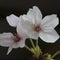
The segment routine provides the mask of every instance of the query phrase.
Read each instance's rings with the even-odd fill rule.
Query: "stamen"
[[[21,40],[21,36],[20,38],[16,33],[13,37],[14,42],[19,42]]]
[[[39,24],[34,24],[34,30],[37,32],[39,32],[41,29]]]

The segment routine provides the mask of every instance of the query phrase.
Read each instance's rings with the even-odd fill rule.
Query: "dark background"
[[[23,14],[27,13],[28,9],[32,7],[33,6],[38,6],[40,9],[43,15],[43,17],[47,15],[53,14],[57,14],[60,20],[60,0],[0,0],[0,33],[5,32],[11,32],[15,33],[15,31],[16,33],[15,28],[9,26],[6,20],[6,16],[11,15],[9,14],[14,14],[18,16],[22,14]],[[33,60],[32,55],[28,50],[24,48],[23,49],[17,48],[19,49],[13,49],[9,55],[6,55],[7,51],[8,48],[2,47],[0,45],[0,60]],[[42,49],[42,52],[43,50],[45,54],[47,52],[52,54],[53,55],[56,51],[60,50],[60,38],[56,43],[50,44],[48,44],[39,39],[39,44]],[[59,34],[60,36],[60,26],[59,25],[55,28],[56,30]],[[55,57],[56,60],[60,60],[60,55],[59,55]],[[30,41],[27,41],[27,45],[28,43]]]

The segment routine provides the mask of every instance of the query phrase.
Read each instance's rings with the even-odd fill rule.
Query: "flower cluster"
[[[40,55],[42,55],[42,52],[38,44],[38,37],[42,38],[41,39],[47,43],[52,43],[56,42],[59,38],[59,36],[57,32],[56,32],[54,28],[59,24],[59,20],[56,14],[49,15],[44,17],[45,18],[42,18],[42,14],[38,7],[37,6],[33,6],[33,8],[30,8],[27,13],[28,14],[20,15],[19,17],[14,15],[15,14],[11,14],[11,15],[6,17],[6,19],[10,26],[15,27],[17,32],[16,34],[10,33],[12,32],[4,33],[0,34],[0,45],[5,47],[9,47],[7,54],[9,54],[13,48],[20,48],[18,47],[22,48],[25,47],[34,54],[36,58],[39,58]],[[33,47],[34,48],[29,48],[25,43],[25,42],[27,38],[29,38],[31,43]],[[47,54],[47,58],[44,60],[53,60],[49,54]],[[32,39],[36,40],[36,47],[34,44],[32,40]],[[43,57],[45,56],[44,54]]]

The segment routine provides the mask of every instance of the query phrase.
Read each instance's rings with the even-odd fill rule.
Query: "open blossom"
[[[18,47],[23,48],[25,45],[25,41],[27,37],[26,35],[20,27],[19,29],[19,24],[17,24],[18,22],[18,18],[12,14],[11,16],[7,16],[7,19],[10,25],[14,27],[16,27],[17,33],[18,34],[13,34],[9,32],[8,33],[4,33],[0,34],[0,45],[5,47],[9,47],[7,54],[9,54],[13,48],[20,48]]]
[[[53,29],[59,24],[59,20],[56,14],[54,14],[46,16],[42,19],[42,15],[41,12],[38,7],[34,6],[33,6],[32,10],[31,7],[28,12],[26,13],[28,14],[22,15],[20,16],[20,20],[19,21],[21,28],[22,26],[22,30],[24,30],[24,31],[30,38],[37,39],[39,37],[44,41],[50,43],[52,43],[56,41],[59,37],[59,36],[55,30]]]
[[[0,34],[0,46],[7,47],[9,47],[7,54],[9,54],[13,48],[20,48],[18,47],[23,48],[25,45],[25,41],[26,37],[21,35],[15,34],[14,36],[13,34],[9,32],[10,33],[4,33]]]

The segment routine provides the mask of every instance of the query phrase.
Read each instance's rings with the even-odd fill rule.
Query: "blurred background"
[[[10,26],[9,25],[6,20],[6,16],[11,15],[9,14],[14,14],[18,16],[20,16],[22,14],[26,14],[29,8],[32,8],[32,6],[38,6],[41,11],[43,15],[43,17],[47,15],[53,14],[57,14],[57,15],[59,18],[60,20],[60,0],[0,0],[0,33],[7,32],[11,32],[15,33],[16,32],[15,28],[14,28]],[[28,50],[24,48],[23,49],[17,48],[19,49],[13,49],[9,55],[6,55],[7,51],[8,48],[2,47],[0,45],[0,60],[14,60],[12,59],[17,60],[33,60],[32,55]],[[40,39],[39,40],[39,44],[43,52],[46,53],[47,52],[52,54],[53,55],[56,51],[60,50],[60,38],[56,43],[50,44],[48,44],[44,42]],[[59,25],[55,28],[59,35],[60,35],[60,25]],[[60,60],[60,55],[59,55],[55,57],[56,60]],[[26,42],[29,46],[31,45],[27,43],[30,41],[26,41]]]

